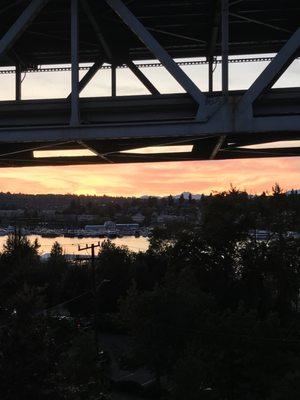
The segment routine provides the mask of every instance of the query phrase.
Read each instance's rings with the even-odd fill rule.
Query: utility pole
[[[97,287],[96,282],[96,277],[95,256],[95,248],[97,248],[101,246],[100,241],[96,244],[87,245],[84,247],[80,247],[80,245],[78,245],[78,251],[92,250],[91,251],[91,268],[92,272],[91,287],[91,291],[93,295],[94,301],[94,319],[93,323],[94,333],[95,342],[97,358],[99,353],[98,338],[97,316],[97,302],[96,291]],[[103,280],[100,285],[101,287],[101,284],[105,282]]]

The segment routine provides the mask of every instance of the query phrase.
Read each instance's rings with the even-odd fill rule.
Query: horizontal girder
[[[88,127],[93,128],[95,124],[99,125],[115,124],[125,125],[140,123],[182,123],[186,121],[196,125],[195,116],[198,107],[193,100],[185,94],[150,95],[128,96],[93,98],[80,98],[80,104],[82,129],[88,131]],[[5,128],[26,127],[25,132],[31,127],[46,127],[51,130],[50,126],[57,126],[62,127],[69,124],[70,110],[70,99],[59,99],[57,100],[36,100],[10,101],[0,101],[0,141],[10,141],[10,134],[3,133]],[[293,116],[300,115],[300,87],[288,89],[274,89],[265,96],[255,102],[253,110],[255,117],[284,116],[289,115]],[[202,124],[199,133],[204,134],[222,133],[221,120],[216,128],[213,115],[209,122]],[[229,119],[233,119],[235,106],[245,91],[231,91],[229,98]],[[215,92],[208,97],[215,103],[222,103],[222,93]],[[30,134],[24,133],[22,140],[26,141]],[[102,139],[100,127],[99,134],[95,139]],[[52,140],[50,132],[48,137],[42,140]],[[158,129],[154,136],[159,136]],[[164,134],[161,136],[170,136]]]
[[[141,154],[119,153],[111,154],[102,157],[96,156],[72,157],[59,157],[31,158],[19,155],[19,157],[12,158],[6,157],[0,157],[0,167],[20,167],[43,166],[83,165],[115,163],[142,163],[165,162],[194,161],[199,161],[208,160],[208,158],[204,155],[191,152],[183,152],[181,153]],[[216,160],[244,159],[251,158],[295,157],[300,155],[300,148],[288,148],[280,149],[269,148],[265,149],[258,149],[254,150],[248,149],[221,149],[216,156]]]
[[[0,102],[0,166],[7,166],[90,164],[111,162],[118,163],[199,160],[210,159],[216,145],[220,144],[214,158],[219,159],[295,156],[299,156],[299,148],[272,148],[272,144],[266,149],[249,149],[242,146],[276,142],[300,140],[300,89],[273,89],[265,96],[254,103],[253,109],[254,117],[251,124],[241,125],[236,107],[244,91],[229,91],[229,101],[224,106],[221,93],[215,92],[209,97],[217,106],[207,121],[196,121],[195,116],[197,109],[195,102],[186,94],[129,96],[110,98],[80,98],[81,118],[81,126],[69,126],[69,100],[32,100]],[[84,149],[91,149],[96,155],[89,157],[58,157],[34,158],[33,150]],[[166,148],[166,152],[154,154],[131,154],[128,150],[150,147],[188,145],[193,146],[193,151],[173,153]],[[227,139],[220,142],[219,137]]]

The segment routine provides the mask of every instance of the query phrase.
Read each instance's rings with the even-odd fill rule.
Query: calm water
[[[90,238],[72,238],[64,237],[50,238],[46,238],[36,235],[28,235],[28,240],[33,241],[37,238],[39,243],[41,246],[39,249],[40,254],[50,253],[52,245],[56,241],[60,243],[64,250],[65,254],[84,254],[84,251],[78,252],[78,245],[81,245],[83,247],[88,244],[102,242],[106,239]],[[137,238],[133,236],[130,236],[121,238],[111,239],[111,241],[117,245],[126,245],[130,250],[135,251],[144,251],[148,249],[149,243],[148,239],[144,237]],[[7,240],[7,236],[0,236],[0,249],[2,250],[3,246]],[[88,250],[85,254],[89,254]]]

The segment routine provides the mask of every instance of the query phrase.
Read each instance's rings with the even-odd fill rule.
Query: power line
[[[84,292],[83,291],[80,295],[74,296],[74,297],[67,300],[59,303],[53,306],[41,310],[36,312],[33,316],[39,316],[44,314],[54,309],[58,308],[62,306],[70,303],[92,292],[89,290]],[[1,329],[8,327],[13,324],[14,324],[15,321],[14,320],[6,324],[0,326],[0,330]]]
[[[47,312],[53,309],[55,309],[67,304],[68,304],[92,292],[90,291],[92,290],[88,290],[70,299],[55,305],[43,310],[39,311],[37,315],[46,313]]]

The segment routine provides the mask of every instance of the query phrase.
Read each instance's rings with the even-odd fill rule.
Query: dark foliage
[[[107,392],[107,366],[100,362],[90,329],[78,329],[77,320],[91,321],[95,313],[97,326],[108,333],[121,332],[132,337],[132,344],[123,356],[123,362],[130,368],[143,367],[152,371],[156,378],[155,393],[163,393],[164,398],[192,400],[270,400],[297,399],[300,395],[300,326],[299,303],[300,275],[300,240],[289,232],[300,230],[300,196],[295,193],[285,195],[277,184],[271,195],[251,196],[232,187],[230,191],[206,197],[201,202],[201,222],[193,225],[169,226],[155,230],[147,252],[133,253],[125,247],[118,247],[108,241],[103,244],[95,263],[95,276],[89,262],[78,265],[67,261],[59,244],[55,243],[48,261],[42,262],[38,253],[39,243],[31,243],[17,232],[9,238],[0,258],[0,348],[1,400],[42,399],[97,399]],[[145,200],[131,199],[131,206],[136,212],[143,203],[145,216],[162,207],[181,212],[189,207],[199,211],[199,204],[191,198],[174,200],[171,196],[167,199],[150,198]],[[268,240],[258,241],[250,232],[254,229],[270,230]],[[94,208],[92,198],[89,202],[73,200],[70,212],[77,207]],[[128,204],[125,200],[112,208],[125,210]]]

